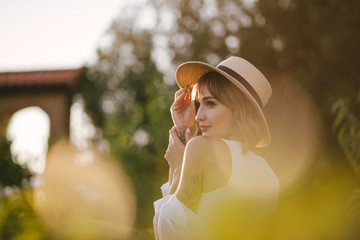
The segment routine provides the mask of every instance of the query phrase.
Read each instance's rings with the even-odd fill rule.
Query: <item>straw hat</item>
[[[248,61],[242,58],[234,56],[232,56],[217,65],[216,67],[202,62],[195,61],[185,62],[178,67],[176,71],[176,80],[179,86],[183,88],[195,83],[205,74],[212,71],[216,71],[226,77],[231,82],[241,90],[254,106],[262,119],[266,128],[263,137],[255,147],[264,147],[270,144],[271,138],[267,122],[262,109],[268,101],[272,93],[271,87],[268,81],[262,73]]]

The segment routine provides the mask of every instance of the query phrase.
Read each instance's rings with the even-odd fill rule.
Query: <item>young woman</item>
[[[260,239],[265,236],[272,216],[276,207],[279,188],[277,177],[264,159],[256,154],[256,148],[268,146],[271,140],[266,120],[262,111],[263,107],[271,96],[271,88],[267,80],[260,71],[247,61],[239,57],[230,57],[222,62],[216,67],[200,62],[187,62],[179,66],[176,73],[176,80],[181,89],[175,94],[175,100],[171,108],[174,126],[170,131],[169,145],[165,157],[169,164],[169,182],[162,186],[163,198],[155,202],[154,230],[156,239]],[[193,138],[190,129],[195,128],[199,131]]]

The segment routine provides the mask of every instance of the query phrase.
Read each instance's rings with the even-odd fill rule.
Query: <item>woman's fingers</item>
[[[180,140],[177,135],[177,131],[174,125],[169,131],[169,144],[165,154],[164,157],[167,161],[169,165],[173,167],[177,167],[181,166],[185,147]]]
[[[186,92],[182,92],[181,94],[176,97],[175,102],[181,101],[181,100],[185,98]]]
[[[176,130],[175,126],[172,126],[172,127],[169,131],[170,136],[172,136],[173,133],[177,131]]]
[[[171,143],[178,144],[180,142],[182,144],[179,138],[178,137],[177,132],[175,126],[170,130],[170,135],[172,139],[173,142]]]
[[[176,129],[174,125],[169,131],[169,147],[172,143],[173,145],[174,139],[174,135],[175,134],[171,133],[175,131],[176,133]]]
[[[183,92],[176,98],[172,106],[172,110],[183,110],[183,109],[191,104],[191,100],[187,93],[185,92]]]
[[[175,93],[175,97],[174,104],[178,104],[183,100],[190,100],[190,101],[186,101],[189,102],[191,101],[191,97],[191,93],[190,93],[188,88],[183,88],[179,90]]]
[[[182,107],[182,102],[184,98],[185,93],[181,93],[175,100],[172,105],[171,108],[171,110],[180,110]]]
[[[176,90],[175,96],[175,100],[180,94],[185,93],[187,92],[188,88],[183,88],[179,89],[177,92]]]

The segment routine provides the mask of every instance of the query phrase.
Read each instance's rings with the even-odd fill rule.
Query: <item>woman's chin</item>
[[[213,137],[220,137],[218,136],[217,136],[208,132],[204,132],[203,131],[202,136]]]

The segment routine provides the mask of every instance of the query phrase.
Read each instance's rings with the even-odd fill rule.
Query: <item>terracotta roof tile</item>
[[[81,73],[82,69],[78,69],[54,70],[38,71],[16,72],[4,72],[0,73],[0,88],[9,87],[30,87],[49,86],[53,86],[64,85],[68,87],[71,87],[75,85]]]

